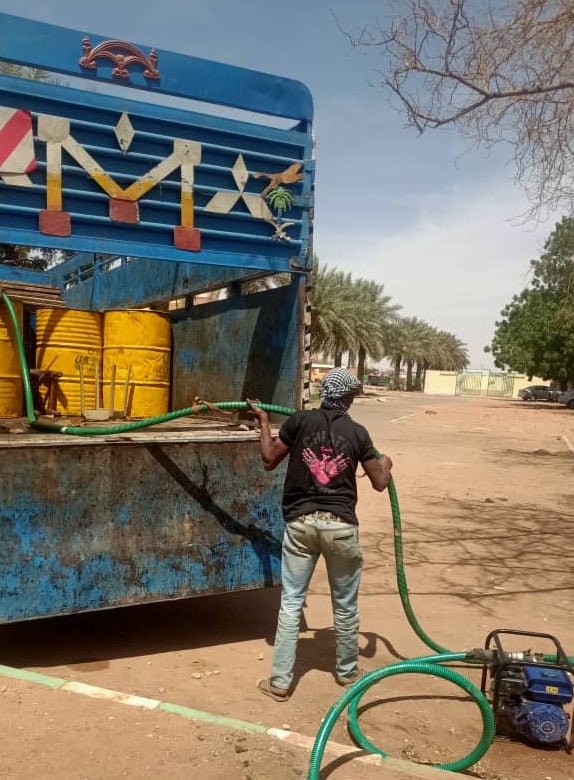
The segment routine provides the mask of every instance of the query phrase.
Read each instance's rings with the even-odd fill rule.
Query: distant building
[[[327,373],[335,367],[332,363],[326,363],[316,362],[312,360],[311,365],[310,378],[311,382],[320,382]]]

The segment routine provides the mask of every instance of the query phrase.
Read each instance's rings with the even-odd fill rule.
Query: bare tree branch
[[[542,210],[561,208],[571,213],[574,209],[574,2],[570,0],[508,0],[490,5],[484,0],[411,0],[400,5],[401,10],[386,26],[377,21],[363,28],[357,37],[345,32],[354,47],[374,47],[378,52],[381,85],[397,98],[408,123],[421,133],[451,124],[476,143],[489,147],[501,141],[509,142],[513,149],[517,181],[525,190],[532,205],[529,217],[539,216]]]

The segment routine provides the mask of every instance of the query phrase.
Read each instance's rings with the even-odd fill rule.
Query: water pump
[[[551,748],[564,747],[570,753],[574,743],[571,713],[567,712],[564,707],[572,702],[574,693],[571,676],[574,672],[569,659],[556,638],[550,634],[532,633],[509,629],[497,629],[488,635],[485,645],[481,690],[486,695],[487,678],[490,677],[489,695],[495,717],[496,733],[505,737],[523,739],[534,745]],[[506,651],[502,644],[502,634],[548,640],[554,644],[555,653],[545,654],[530,649],[522,651]]]

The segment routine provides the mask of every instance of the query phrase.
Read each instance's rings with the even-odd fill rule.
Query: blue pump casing
[[[511,710],[511,721],[515,729],[531,743],[538,744],[554,745],[561,742],[567,737],[569,726],[569,719],[561,706],[537,702],[524,701],[521,705]]]
[[[561,706],[570,702],[573,697],[573,687],[570,679],[563,669],[525,665],[522,670],[526,688],[520,705],[510,709],[510,718],[514,728],[531,743],[553,745],[562,742],[567,736],[569,728],[569,718]]]
[[[572,712],[567,712],[565,706],[574,700],[574,665],[557,638],[551,634],[506,628],[500,628],[489,632],[484,645],[486,662],[483,667],[480,692],[486,693],[487,678],[490,674],[490,692],[495,721],[496,734],[504,737],[525,739],[532,744],[553,749],[563,747],[569,754],[574,748],[574,732],[572,728]],[[531,648],[541,642],[555,646],[551,652]],[[518,637],[527,644],[528,649],[522,650],[515,648]],[[513,638],[514,647],[505,649],[504,644],[509,637]]]
[[[564,670],[556,668],[542,667],[534,665],[528,665],[524,667],[524,674],[526,685],[526,697],[532,701],[566,704],[573,700],[573,686],[571,681],[567,674]]]

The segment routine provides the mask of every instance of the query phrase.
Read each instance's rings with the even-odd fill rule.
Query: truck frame
[[[282,469],[267,475],[260,464],[258,434],[240,411],[223,412],[216,403],[254,398],[286,408],[301,408],[306,399],[309,364],[309,309],[307,296],[312,257],[314,163],[311,96],[306,86],[293,80],[0,13],[0,60],[45,71],[41,81],[0,75],[0,243],[60,250],[60,260],[43,272],[0,263],[0,312],[15,340],[7,302],[16,300],[23,307],[27,364],[21,372],[34,371],[34,318],[39,307],[98,312],[137,310],[160,311],[170,321],[170,411],[207,405],[208,414],[191,414],[116,433],[109,422],[87,437],[73,433],[78,427],[99,427],[80,417],[43,416],[39,410],[0,420],[0,621],[14,621],[244,589],[276,586],[280,581]]]

